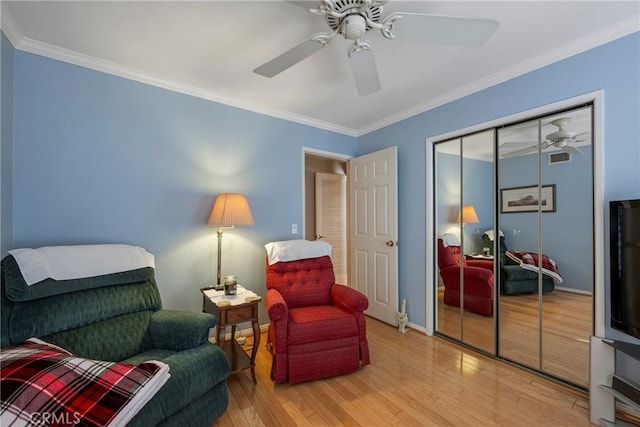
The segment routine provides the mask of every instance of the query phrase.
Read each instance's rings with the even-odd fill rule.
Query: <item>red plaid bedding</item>
[[[562,278],[558,272],[557,264],[553,259],[543,254],[539,258],[537,253],[533,253],[517,251],[506,251],[504,254],[514,261],[519,263],[521,268],[537,272],[539,271],[539,264],[541,261],[541,272],[551,278],[557,283],[562,283]]]
[[[136,365],[91,360],[76,357],[63,349],[33,338],[23,344],[2,348],[0,354],[0,426],[68,426],[72,425],[95,426],[124,426],[153,396],[164,384],[170,376],[168,366],[161,362],[152,361]]]

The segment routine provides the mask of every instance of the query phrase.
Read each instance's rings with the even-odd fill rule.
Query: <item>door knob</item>
[[[315,238],[317,240],[319,240],[323,238],[323,236],[321,235],[316,235]]]
[[[384,243],[386,244],[386,245],[390,247],[396,246],[397,244],[398,243],[391,240],[388,241]]]

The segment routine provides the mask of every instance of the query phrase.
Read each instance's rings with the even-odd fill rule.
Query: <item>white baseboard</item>
[[[579,294],[584,295],[592,296],[592,292],[588,291],[565,287],[555,286],[555,290],[563,291],[566,292]]]
[[[251,327],[241,329],[236,329],[236,336],[243,336],[245,337],[253,335],[253,331]],[[422,332],[422,333],[426,334],[426,328],[423,327],[410,322],[406,326],[407,329],[412,329],[418,332]],[[269,323],[260,325],[260,330],[261,334],[267,332],[269,327]],[[230,340],[231,336],[230,332],[225,335],[225,340]],[[212,328],[211,333],[213,335],[210,335],[211,339],[215,339],[214,333]]]
[[[415,330],[421,332],[425,334],[427,333],[426,328],[415,324],[410,322],[407,323],[407,328]]]

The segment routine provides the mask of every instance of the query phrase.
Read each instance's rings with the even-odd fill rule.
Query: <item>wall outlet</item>
[[[291,234],[297,234],[298,232],[298,225],[296,224],[292,224],[291,227]]]

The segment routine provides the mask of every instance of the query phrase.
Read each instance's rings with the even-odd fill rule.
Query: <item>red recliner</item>
[[[464,296],[463,303],[466,310],[489,316],[493,314],[494,285],[493,262],[481,260],[464,260],[463,264]],[[445,287],[444,296],[445,304],[460,307],[460,246],[444,246],[442,239],[438,239],[438,264],[441,277]]]
[[[330,255],[322,257],[275,263],[266,267],[266,294],[265,303],[270,321],[267,346],[273,356],[271,378],[277,383],[287,382],[294,383],[350,373],[370,363],[364,312],[368,307],[368,299],[361,293],[344,285],[336,284]]]

